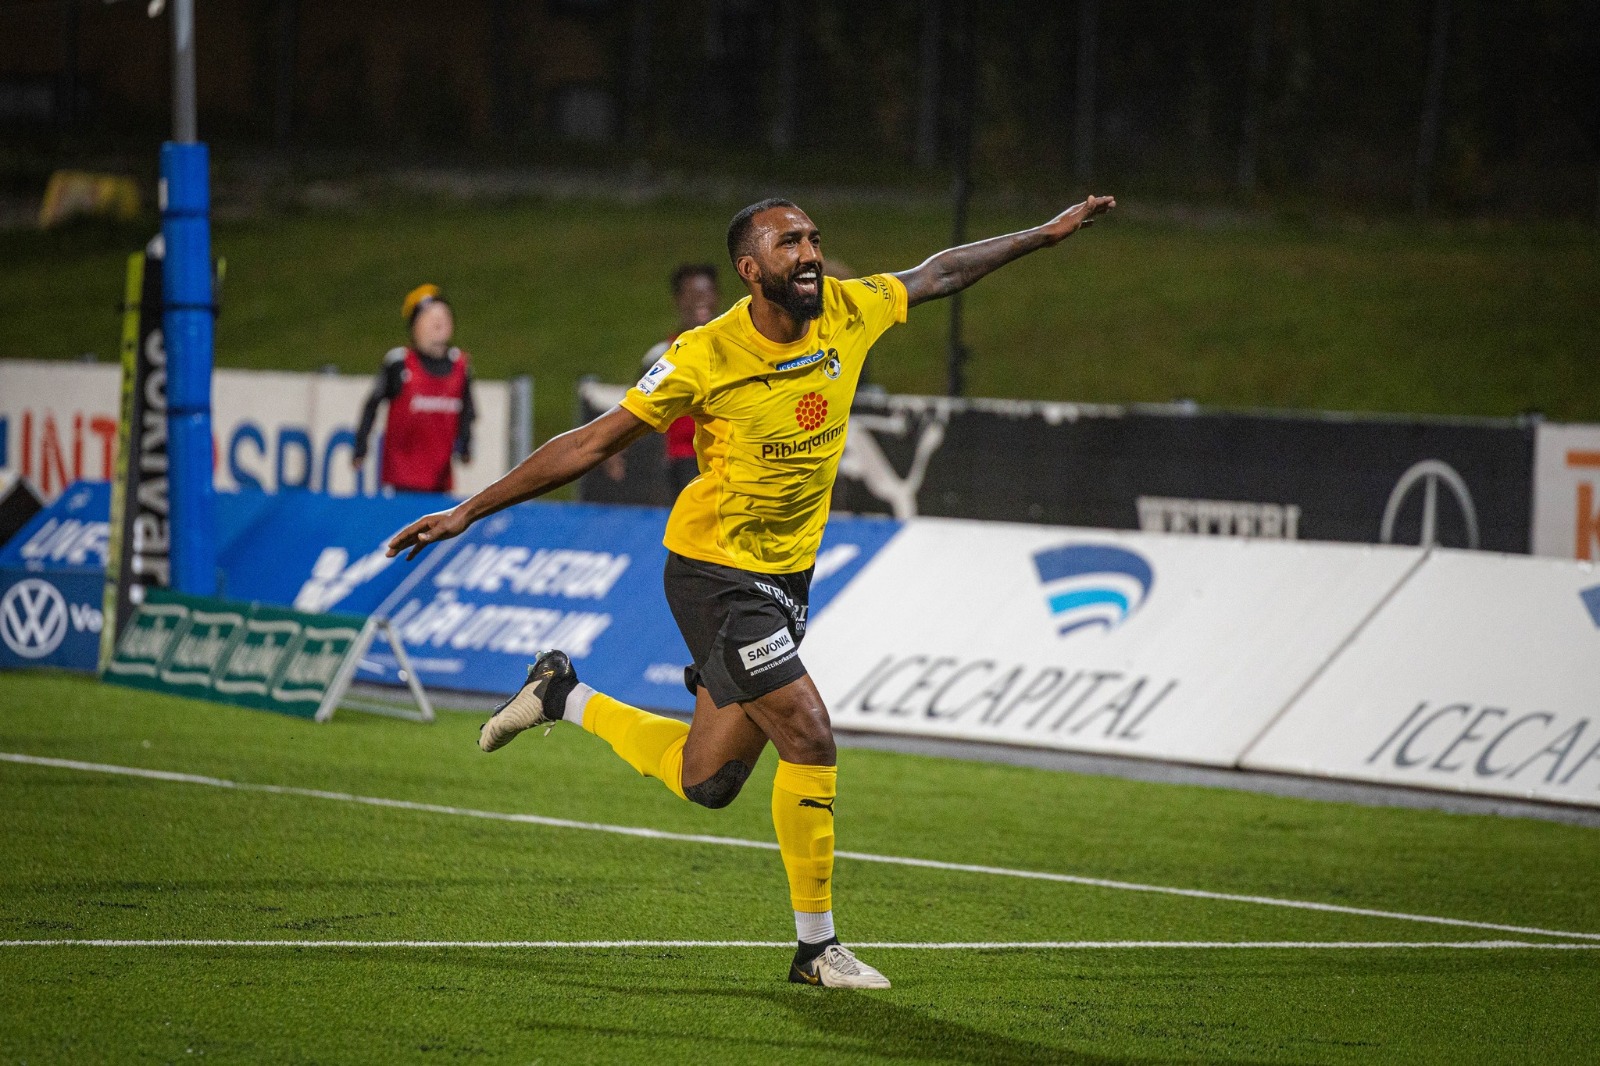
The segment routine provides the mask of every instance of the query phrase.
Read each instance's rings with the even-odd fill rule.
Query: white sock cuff
[[[569,693],[565,701],[563,716],[564,720],[580,727],[583,725],[583,713],[588,700],[597,693],[593,688],[580,682]]]
[[[819,913],[794,911],[797,936],[800,941],[809,944],[817,944],[835,938],[835,931],[832,910]]]

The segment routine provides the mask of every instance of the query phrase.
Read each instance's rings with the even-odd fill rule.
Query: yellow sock
[[[780,852],[789,881],[793,909],[798,912],[820,913],[832,910],[831,887],[834,858],[833,806],[836,795],[836,767],[799,765],[780,760],[774,782],[772,801],[773,820]]]
[[[582,711],[582,728],[607,741],[618,755],[642,775],[659,779],[679,798],[685,798],[682,783],[683,752],[689,729],[686,723],[640,710],[597,692],[588,699]]]

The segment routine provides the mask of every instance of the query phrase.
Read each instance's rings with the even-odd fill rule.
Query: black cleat
[[[491,717],[480,727],[479,746],[486,753],[502,747],[522,731],[540,725],[551,726],[564,717],[565,699],[579,680],[567,654],[557,650],[542,653],[529,668],[526,681],[516,693],[496,708]]]

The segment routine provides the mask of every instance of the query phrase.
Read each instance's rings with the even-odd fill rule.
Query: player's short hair
[[[670,279],[670,291],[675,296],[679,293],[687,280],[694,277],[706,277],[715,287],[718,283],[718,274],[715,266],[708,263],[688,263],[678,266],[672,273]]]
[[[754,217],[765,210],[777,207],[799,208],[797,204],[787,198],[771,197],[754,203],[739,211],[730,222],[727,233],[727,247],[730,260],[736,267],[740,257],[753,251],[748,245]]]

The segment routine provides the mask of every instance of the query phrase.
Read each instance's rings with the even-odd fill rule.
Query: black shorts
[[[691,692],[703,684],[718,707],[752,700],[803,677],[806,672],[797,652],[805,633],[812,570],[786,575],[760,574],[691,559],[669,552],[663,576],[667,601],[694,661],[684,679]]]

